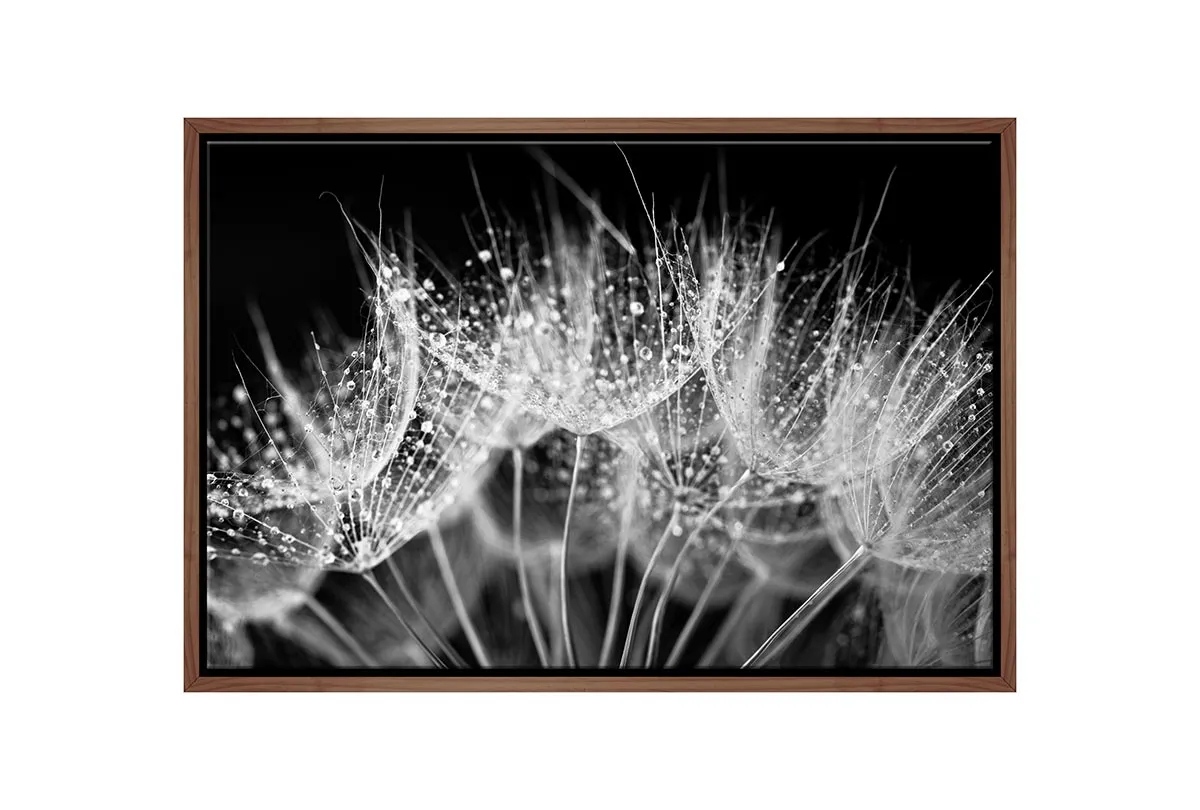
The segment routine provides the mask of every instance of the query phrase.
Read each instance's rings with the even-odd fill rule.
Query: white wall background
[[[1046,3],[681,3],[667,9],[648,2],[449,4],[242,2],[19,4],[6,11],[0,58],[3,92],[0,161],[4,458],[3,585],[3,803],[10,807],[363,807],[765,807],[1177,806],[1194,792],[1196,509],[1197,150],[1195,24],[1181,3],[1070,6]],[[1018,116],[1019,260],[1019,694],[1015,695],[538,695],[185,695],[181,693],[181,118],[185,116],[480,116]]]

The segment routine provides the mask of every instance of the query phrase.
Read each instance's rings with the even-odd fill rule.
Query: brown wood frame
[[[199,118],[184,120],[184,691],[973,691],[1016,691],[1016,507],[1015,464],[1016,397],[1015,279],[1016,123],[1014,118],[871,119],[365,119],[227,119]],[[444,134],[454,133],[584,134],[880,134],[999,134],[1001,143],[1001,231],[1000,310],[1001,382],[1000,639],[999,676],[725,676],[479,676],[448,678],[435,676],[200,676],[201,652],[199,605],[200,538],[199,479],[199,323],[200,135],[217,133]]]

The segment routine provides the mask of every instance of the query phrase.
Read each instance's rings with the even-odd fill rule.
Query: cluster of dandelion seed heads
[[[591,434],[626,422],[665,398],[697,370],[700,361],[691,329],[687,326],[674,281],[688,257],[668,251],[657,238],[640,251],[600,230],[533,241],[516,230],[491,228],[478,240],[476,257],[453,270],[437,265],[402,264],[397,253],[389,250],[379,272],[387,291],[383,298],[393,306],[415,306],[417,327],[424,346],[466,377],[521,404],[527,411],[578,434]]]
[[[929,313],[918,310],[899,275],[867,258],[866,245],[828,263],[818,263],[802,248],[784,249],[770,226],[742,222],[715,230],[652,235],[644,246],[602,227],[570,230],[558,222],[536,234],[488,220],[470,244],[472,258],[453,268],[402,244],[397,236],[366,232],[365,257],[375,275],[361,341],[334,349],[313,338],[309,374],[290,379],[268,352],[269,394],[257,400],[238,385],[209,434],[207,550],[210,563],[247,562],[272,570],[369,572],[462,509],[475,512],[488,559],[550,571],[560,554],[569,502],[571,531],[583,539],[579,567],[610,563],[619,552],[684,601],[727,606],[748,594],[807,595],[822,581],[812,561],[847,542],[901,568],[945,574],[986,572],[991,566],[992,358],[986,347],[986,303],[976,289],[949,296]],[[314,586],[312,576],[283,573],[263,589],[274,605]],[[489,506],[515,489],[525,514]]]

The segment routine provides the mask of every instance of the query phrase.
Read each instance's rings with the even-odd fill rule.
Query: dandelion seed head
[[[966,406],[974,391],[963,391],[940,411],[938,423],[915,446],[844,489],[830,515],[831,523],[840,526],[857,544],[866,545],[874,555],[907,567],[938,572],[983,573],[992,565],[993,509],[992,501],[993,449],[991,400],[976,401],[974,411]]]

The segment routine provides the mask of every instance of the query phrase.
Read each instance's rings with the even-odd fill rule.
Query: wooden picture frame
[[[1015,205],[1016,199],[1015,120],[1010,118],[884,119],[240,119],[196,118],[184,120],[184,464],[184,690],[189,692],[254,691],[976,691],[1012,692],[1016,689],[1016,470]],[[473,675],[469,677],[409,676],[364,676],[202,675],[204,658],[201,607],[201,490],[200,316],[201,153],[206,135],[231,134],[400,134],[553,135],[575,133],[606,135],[631,134],[797,134],[996,135],[1000,145],[1000,211],[999,334],[1000,436],[998,598],[999,629],[997,675],[939,675],[934,671],[898,676],[765,675],[761,676],[587,675]]]

